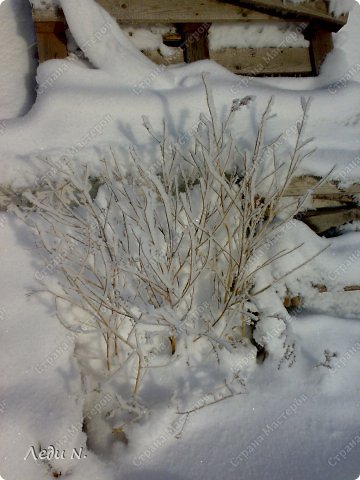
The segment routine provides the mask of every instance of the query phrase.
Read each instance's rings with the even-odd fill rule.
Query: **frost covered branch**
[[[244,337],[251,338],[252,328],[259,318],[255,297],[260,292],[255,289],[256,279],[266,267],[297,249],[300,245],[279,252],[262,263],[254,262],[258,249],[281,229],[301,208],[305,200],[297,200],[283,207],[284,194],[302,159],[311,153],[305,149],[310,142],[303,140],[309,101],[302,101],[303,116],[297,126],[295,145],[288,161],[278,159],[275,142],[264,143],[265,128],[271,115],[272,99],[261,117],[252,151],[239,151],[231,130],[232,119],[254,100],[250,97],[234,100],[225,121],[219,120],[208,78],[203,75],[209,116],[201,115],[192,150],[184,150],[171,144],[165,128],[162,139],[154,132],[149,121],[144,118],[144,125],[159,145],[161,154],[158,171],[154,172],[144,166],[141,158],[135,149],[131,149],[131,174],[123,176],[116,157],[111,161],[104,160],[97,195],[90,195],[91,181],[87,168],[80,169],[70,162],[60,173],[60,180],[56,186],[49,184],[49,194],[46,198],[30,194],[26,197],[37,209],[36,233],[49,257],[61,254],[58,269],[61,275],[60,287],[51,293],[57,298],[59,317],[67,328],[81,327],[102,334],[107,371],[125,364],[131,365],[134,391],[138,390],[143,371],[160,359],[166,363],[175,355],[189,354],[193,350],[219,353],[224,349],[231,352]],[[63,318],[64,303],[82,311],[85,317]]]

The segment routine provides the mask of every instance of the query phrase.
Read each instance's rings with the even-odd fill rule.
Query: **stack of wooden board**
[[[332,32],[336,32],[346,24],[347,16],[335,17],[329,14],[327,0],[312,0],[303,4],[284,3],[283,0],[226,0],[173,0],[169,6],[169,0],[105,0],[98,0],[99,4],[105,8],[121,25],[140,25],[171,24],[176,26],[176,32],[164,37],[164,43],[170,46],[177,46],[176,53],[169,57],[162,57],[158,51],[145,50],[144,53],[158,63],[168,64],[194,61],[209,58],[213,59],[235,73],[254,76],[275,75],[317,75],[324,58],[333,49]],[[224,48],[220,50],[210,50],[208,42],[208,32],[211,24],[221,24],[226,22],[233,23],[268,25],[290,22],[296,25],[309,42],[309,47],[291,47],[285,40],[276,46],[260,48]],[[63,58],[67,56],[66,23],[63,13],[59,10],[46,9],[34,9],[33,14],[38,42],[38,54],[40,62],[55,58]]]

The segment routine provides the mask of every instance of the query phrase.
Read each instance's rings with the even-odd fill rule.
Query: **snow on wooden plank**
[[[210,58],[234,73],[245,75],[258,76],[272,75],[281,76],[308,76],[312,74],[309,50],[306,48],[286,48],[279,51],[275,48],[237,48],[230,47],[217,50],[210,50]],[[184,51],[179,47],[173,50],[173,55],[166,57],[162,56],[158,50],[144,50],[143,53],[149,58],[157,64],[161,64],[170,65],[184,62]],[[271,61],[263,61],[267,58],[271,58]]]
[[[235,5],[218,3],[218,0],[172,0],[170,8],[168,0],[131,0],[97,0],[98,3],[120,22],[143,23],[183,23],[225,21],[261,22],[271,20],[278,20],[266,14]],[[33,15],[34,21],[54,21],[63,19],[63,15],[60,10],[50,9],[35,9]]]
[[[313,197],[326,197],[334,199],[344,196],[344,194],[349,195],[355,195],[360,194],[360,184],[357,183],[345,188],[339,187],[336,182],[329,182],[324,183],[317,188],[314,192]],[[301,196],[305,194],[308,190],[313,190],[316,186],[320,179],[312,176],[305,176],[301,177],[298,177],[293,180],[291,184],[288,188],[286,192],[286,196]]]
[[[348,15],[342,15],[338,17],[333,16],[329,11],[328,4],[325,0],[312,0],[312,1],[299,4],[292,3],[281,0],[221,0],[224,4],[227,3],[256,10],[262,13],[273,15],[286,19],[302,21],[315,22],[327,30],[336,32],[342,28],[347,23]]]

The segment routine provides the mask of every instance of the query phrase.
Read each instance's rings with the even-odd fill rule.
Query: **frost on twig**
[[[113,162],[104,160],[96,197],[90,196],[90,178],[87,168],[77,168],[70,162],[67,169],[60,172],[58,186],[49,185],[49,195],[45,198],[30,194],[26,197],[37,209],[36,233],[47,256],[61,255],[57,267],[61,284],[53,294],[58,302],[58,312],[65,303],[84,312],[84,318],[75,317],[66,321],[59,315],[64,325],[81,324],[99,335],[104,344],[104,365],[109,372],[126,366],[134,393],[139,390],[142,378],[148,368],[169,364],[180,355],[189,355],[195,349],[202,354],[215,353],[221,362],[221,351],[234,352],[243,338],[250,337],[258,318],[255,297],[272,285],[254,290],[255,280],[267,266],[299,248],[300,244],[255,264],[253,258],[264,243],[275,236],[281,227],[299,211],[303,200],[294,201],[284,209],[282,203],[284,194],[302,159],[310,153],[303,137],[309,102],[302,101],[303,115],[296,129],[296,140],[288,161],[277,158],[276,141],[265,144],[265,126],[271,117],[272,99],[268,103],[259,122],[255,141],[251,151],[240,151],[231,129],[231,121],[255,100],[251,97],[234,100],[224,121],[219,119],[208,78],[203,76],[209,113],[200,117],[199,127],[194,135],[193,148],[184,151],[177,145],[171,146],[166,130],[162,139],[154,131],[149,120],[143,117],[145,128],[159,144],[160,158],[157,171],[145,167],[135,148],[131,149],[132,173],[124,177],[116,156]]]

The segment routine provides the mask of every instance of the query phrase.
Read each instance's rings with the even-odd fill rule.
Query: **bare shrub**
[[[258,319],[254,299],[271,285],[255,291],[254,280],[262,269],[300,246],[279,252],[259,265],[252,260],[258,249],[298,212],[307,199],[296,200],[284,208],[282,204],[284,194],[302,159],[309,154],[303,137],[309,102],[302,101],[303,116],[296,126],[296,141],[289,160],[282,162],[277,157],[276,140],[264,145],[264,128],[270,116],[272,100],[268,103],[259,124],[256,139],[251,152],[239,151],[231,133],[231,120],[253,100],[249,97],[234,101],[225,122],[219,122],[210,88],[204,76],[209,116],[201,115],[192,150],[184,150],[171,144],[165,128],[163,137],[158,139],[161,154],[158,171],[145,168],[135,149],[131,150],[131,173],[123,176],[117,158],[103,163],[99,189],[95,198],[90,193],[90,180],[87,168],[80,169],[70,163],[60,172],[57,186],[48,183],[49,195],[44,199],[30,193],[27,198],[37,209],[36,232],[50,258],[61,255],[57,268],[61,276],[60,289],[45,288],[53,293],[59,303],[66,302],[86,313],[85,319],[64,320],[63,310],[58,308],[59,317],[66,327],[73,329],[79,324],[102,335],[105,347],[105,363],[108,370],[133,360],[133,389],[137,392],[142,370],[158,359],[194,349],[209,352],[209,348],[218,355],[224,349],[232,351],[238,341],[251,336],[251,327]],[[157,138],[148,120],[143,120],[152,137]]]

